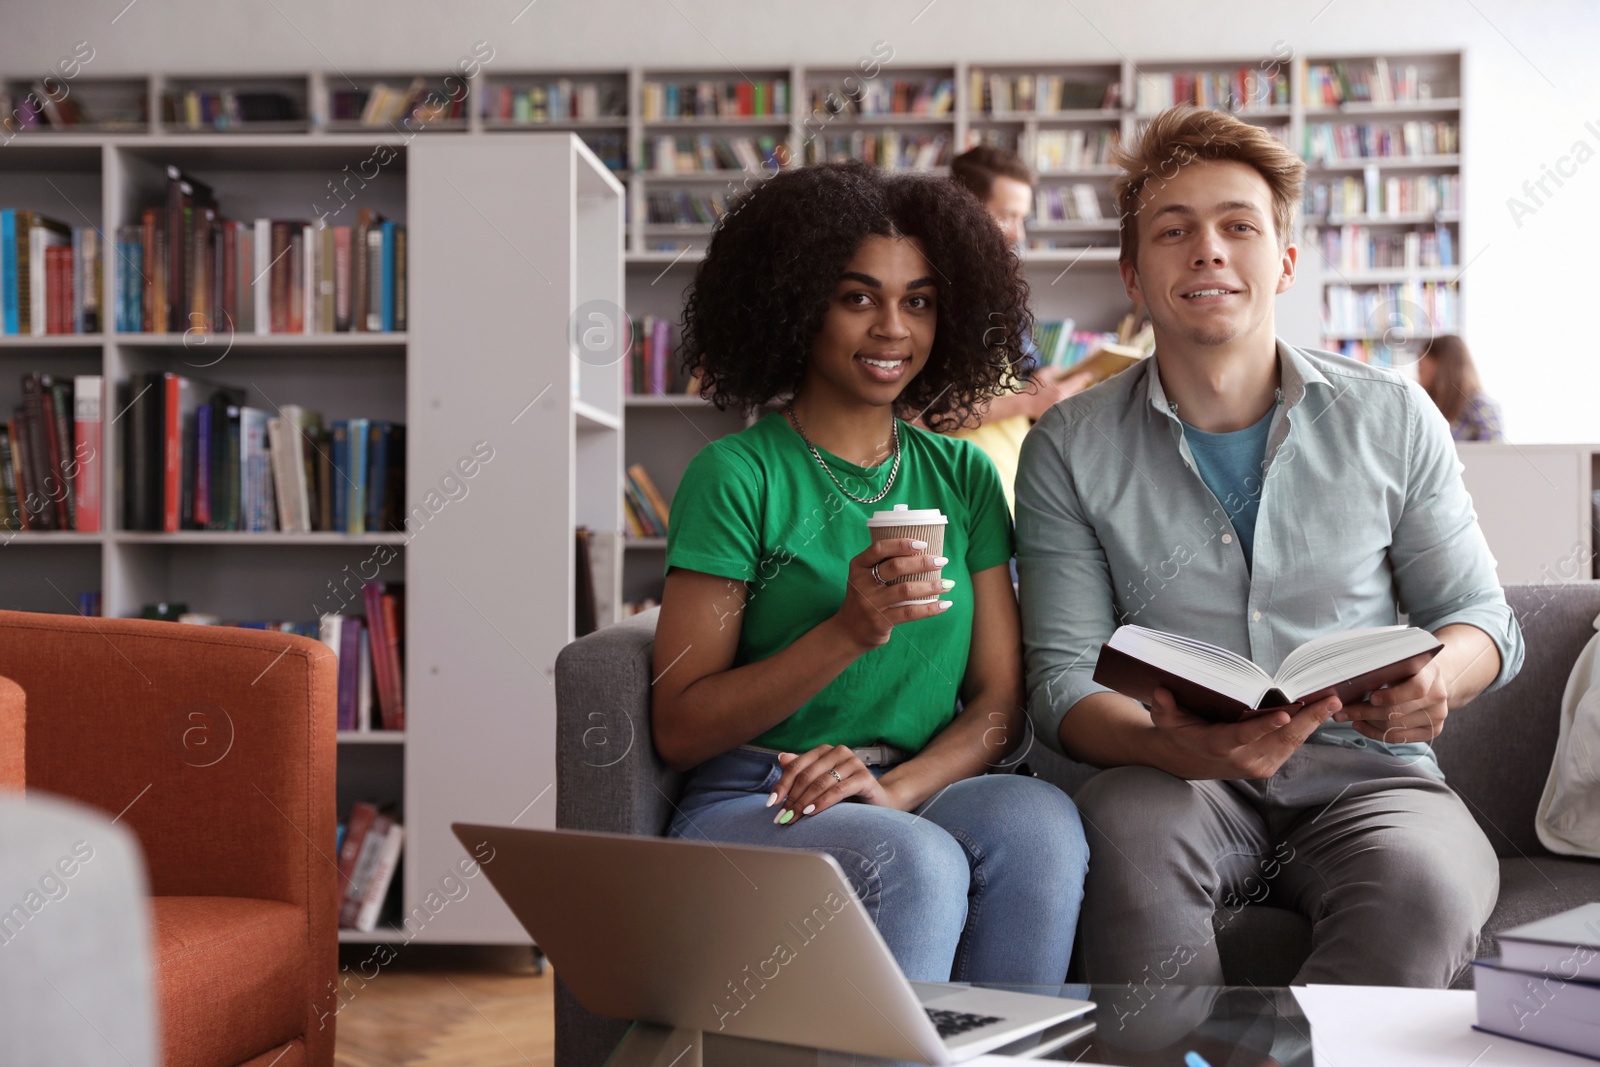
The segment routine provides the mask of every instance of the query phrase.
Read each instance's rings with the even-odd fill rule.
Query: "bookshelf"
[[[18,405],[23,374],[102,375],[107,384],[102,472],[103,529],[92,533],[0,531],[0,597],[8,609],[74,612],[79,592],[100,590],[105,616],[135,615],[146,602],[178,602],[231,619],[306,619],[339,607],[329,590],[347,572],[405,586],[406,731],[340,732],[336,801],[342,819],[357,799],[391,805],[407,831],[398,888],[403,912],[411,915],[466,854],[447,828],[456,819],[553,826],[553,799],[527,806],[553,777],[554,697],[544,677],[573,633],[573,526],[595,530],[600,617],[615,618],[620,570],[621,377],[617,366],[576,360],[567,333],[572,309],[592,300],[622,304],[623,186],[569,133],[421,138],[308,130],[294,134],[166,132],[149,125],[138,133],[26,131],[10,140],[0,172],[0,207],[30,209],[110,234],[162,197],[167,163],[209,183],[228,218],[308,218],[331,178],[384,144],[395,154],[361,189],[361,203],[408,225],[411,246],[410,327],[406,333],[213,335],[202,348],[179,334],[115,333],[0,337],[0,404],[7,415]],[[121,389],[135,372],[172,371],[245,391],[252,407],[299,402],[330,420],[362,416],[404,423],[408,430],[406,503],[444,499],[441,509],[407,532],[335,533],[146,532],[122,529]],[[525,943],[526,935],[479,879],[473,893],[419,925],[416,941]],[[479,440],[491,443],[495,457],[465,476],[458,465]],[[403,941],[404,932],[382,927],[374,933],[341,930],[342,941]],[[162,92],[167,78],[136,82],[146,94]]]

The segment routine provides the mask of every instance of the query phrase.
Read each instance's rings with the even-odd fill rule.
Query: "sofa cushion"
[[[1479,946],[1479,958],[1499,955],[1497,935],[1502,931],[1565,911],[1585,903],[1600,901],[1600,861],[1569,858],[1546,857],[1507,859],[1501,861],[1501,884],[1497,905],[1484,929]]]
[[[282,902],[232,897],[158,896],[151,898],[154,953],[157,961],[166,1067],[212,1067],[242,1063],[302,1035],[306,1025],[305,992],[309,982],[307,921],[302,909]]]

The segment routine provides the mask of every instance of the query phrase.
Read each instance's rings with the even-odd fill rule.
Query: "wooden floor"
[[[373,946],[341,945],[341,979],[346,985],[337,1017],[336,1065],[349,1067],[554,1067],[553,979],[551,970],[536,974],[530,949],[444,947],[413,944],[395,949],[393,958],[379,969]],[[364,981],[357,976],[377,970],[375,978]]]

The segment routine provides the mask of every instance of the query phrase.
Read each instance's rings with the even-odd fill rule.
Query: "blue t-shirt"
[[[1277,407],[1275,403],[1256,424],[1241,430],[1225,433],[1204,432],[1184,422],[1183,432],[1194,458],[1199,475],[1225,510],[1237,533],[1248,566],[1252,564],[1253,539],[1263,482],[1263,465],[1270,426]]]

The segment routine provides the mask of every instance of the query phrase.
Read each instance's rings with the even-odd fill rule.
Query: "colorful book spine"
[[[81,375],[74,379],[74,456],[76,463],[74,487],[76,502],[76,529],[82,532],[98,532],[102,524],[103,378],[98,375]]]

